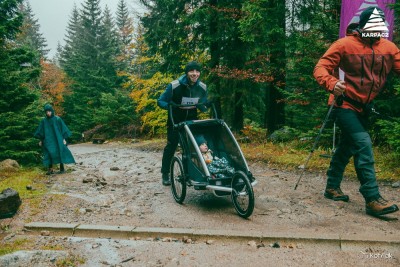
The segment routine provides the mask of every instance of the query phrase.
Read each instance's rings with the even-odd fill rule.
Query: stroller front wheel
[[[180,204],[182,204],[186,196],[186,187],[187,189],[186,181],[186,177],[184,171],[182,162],[180,158],[176,156],[173,157],[171,164],[171,191],[176,202]]]
[[[237,171],[234,175],[232,179],[232,193],[231,195],[233,203],[237,212],[241,217],[245,218],[249,217],[252,213],[254,209],[254,194],[252,186],[246,174],[241,171]]]

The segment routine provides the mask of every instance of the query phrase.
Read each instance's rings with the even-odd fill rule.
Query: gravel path
[[[350,203],[336,202],[325,199],[322,194],[326,182],[324,174],[305,174],[297,190],[293,190],[299,174],[269,168],[264,164],[256,162],[249,162],[250,169],[259,183],[254,186],[255,200],[255,210],[248,220],[237,215],[230,197],[216,197],[209,191],[197,191],[190,187],[183,205],[176,204],[169,188],[161,185],[160,165],[162,154],[159,147],[141,143],[131,144],[116,143],[96,145],[90,143],[69,146],[77,162],[66,174],[49,176],[49,185],[51,193],[45,196],[41,207],[43,212],[33,215],[23,208],[13,221],[13,225],[17,227],[29,222],[79,223],[84,224],[176,228],[225,230],[261,232],[294,233],[314,235],[339,234],[342,238],[364,235],[370,239],[389,240],[399,237],[400,230],[399,213],[389,216],[387,221],[365,215],[363,199],[358,192],[358,182],[344,178],[342,190],[350,195]],[[209,242],[186,242],[182,240],[99,240],[79,238],[62,238],[41,236],[36,238],[37,248],[43,247],[50,242],[55,242],[74,255],[80,255],[87,260],[82,266],[130,266],[242,266],[250,264],[285,266],[319,266],[323,265],[344,266],[399,266],[400,250],[397,243],[395,247],[379,248],[366,244],[365,248],[357,248],[353,251],[338,251],[317,246],[313,249],[305,248],[295,244],[277,248],[270,244],[239,242],[223,243],[217,240]],[[400,190],[392,187],[388,184],[380,184],[381,192],[386,199],[400,203]],[[15,235],[6,239],[9,243],[20,235]]]

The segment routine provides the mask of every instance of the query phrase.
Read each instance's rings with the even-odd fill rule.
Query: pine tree
[[[58,60],[60,65],[65,71],[68,75],[72,77],[76,76],[78,71],[76,68],[76,66],[79,61],[79,56],[77,55],[78,49],[80,45],[79,33],[81,26],[81,22],[79,13],[78,8],[74,5],[67,27],[65,39],[65,44],[63,47],[59,47],[58,50],[59,55]]]
[[[74,9],[68,27],[65,46],[61,53],[60,63],[67,75],[71,80],[70,90],[72,94],[65,97],[64,108],[66,114],[65,118],[70,127],[75,134],[88,130],[95,126],[97,122],[93,118],[94,111],[99,108],[101,104],[101,97],[104,93],[113,95],[118,87],[121,81],[117,73],[117,65],[116,56],[120,54],[117,42],[117,35],[114,23],[108,7],[103,13],[99,5],[99,0],[86,0],[82,5],[82,10]]]
[[[0,161],[9,158],[25,162],[34,162],[37,158],[38,154],[35,150],[37,144],[33,137],[33,133],[37,124],[37,116],[39,111],[36,104],[37,94],[33,90],[28,87],[30,81],[38,76],[39,70],[33,65],[34,57],[34,53],[19,45],[14,41],[22,24],[22,15],[18,9],[18,5],[22,2],[19,0],[0,1],[0,109]]]
[[[86,0],[82,5],[82,10],[74,9],[68,26],[66,44],[61,55],[61,65],[68,76],[71,80],[71,94],[65,97],[64,107],[65,113],[65,121],[69,124],[74,136],[78,136],[82,132],[94,127],[93,117],[94,109],[99,106],[99,101],[104,81],[100,81],[99,46],[99,38],[101,31],[101,24],[102,16],[99,4],[99,0]]]
[[[119,80],[116,74],[118,62],[117,61],[117,55],[121,54],[121,50],[118,44],[118,36],[116,28],[110,10],[106,5],[102,22],[102,29],[101,33],[99,37],[100,39],[99,43],[100,49],[99,49],[101,61],[100,62],[102,66],[102,76],[109,78],[104,81],[108,83],[107,87],[114,88],[119,87]]]
[[[38,21],[35,17],[33,13],[32,9],[29,2],[25,1],[19,5],[19,11],[23,14],[24,18],[23,23],[21,27],[21,32],[17,36],[17,40],[20,44],[28,46],[32,51],[37,51],[38,55],[38,62],[41,58],[45,58],[49,51],[50,50],[46,48],[47,46],[46,40],[40,30],[40,25]]]
[[[133,23],[133,19],[130,17],[128,8],[125,0],[119,0],[117,8],[116,17],[116,24],[118,28],[119,32],[120,40],[124,49],[128,48],[131,43],[133,39],[134,30]]]
[[[197,57],[197,45],[199,45],[194,38],[191,23],[195,23],[195,21],[190,21],[185,18],[191,10],[189,6],[192,1],[186,0],[177,1],[171,0],[161,0],[157,1],[147,0],[140,0],[149,11],[145,16],[141,18],[142,24],[145,29],[145,39],[148,44],[150,55],[160,55],[161,57],[159,70],[171,73],[182,73],[182,66],[189,61],[188,57],[193,60]]]
[[[118,29],[118,39],[120,50],[120,55],[118,55],[118,68],[121,73],[124,73],[127,69],[131,67],[131,63],[133,56],[134,51],[132,48],[132,44],[134,37],[134,33],[133,20],[130,16],[128,8],[125,0],[120,0],[118,4],[116,15],[116,25]]]
[[[142,24],[138,24],[131,47],[132,51],[132,65],[129,69],[130,74],[138,79],[143,79],[151,77],[152,71],[152,67],[154,63],[154,58],[149,57],[147,52],[149,48],[145,40],[144,35],[144,28]]]

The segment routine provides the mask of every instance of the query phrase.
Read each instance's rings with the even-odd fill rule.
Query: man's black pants
[[[172,126],[168,126],[167,129],[167,144],[164,149],[163,154],[161,172],[164,173],[169,173],[170,171],[170,167],[171,161],[173,157],[179,142],[179,135],[178,131],[174,131]]]

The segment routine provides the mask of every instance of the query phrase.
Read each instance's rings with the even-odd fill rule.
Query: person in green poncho
[[[45,116],[41,121],[34,135],[35,137],[39,139],[39,146],[41,146],[43,150],[43,162],[44,166],[48,168],[47,175],[54,174],[53,164],[60,164],[60,169],[58,173],[64,173],[65,171],[64,164],[75,163],[74,157],[70,151],[67,146],[66,139],[72,134],[62,119],[58,116],[56,116],[54,110],[50,104],[47,104],[44,106]]]

